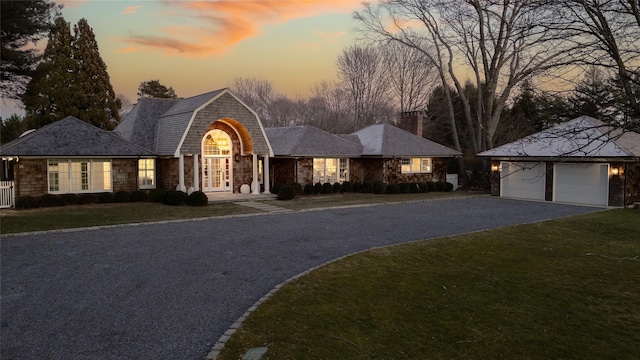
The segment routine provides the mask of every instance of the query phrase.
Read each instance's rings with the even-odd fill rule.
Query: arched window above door
[[[227,156],[231,155],[231,142],[230,138],[223,130],[216,129],[207,133],[204,138],[202,146],[203,156]]]

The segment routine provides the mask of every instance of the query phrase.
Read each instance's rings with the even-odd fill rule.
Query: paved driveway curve
[[[472,198],[301,212],[277,215],[224,218],[178,223],[130,226],[93,230],[4,237],[1,241],[1,359],[204,359],[215,343],[234,321],[273,287],[294,275],[338,257],[374,247],[591,212],[599,209],[557,204],[508,200],[490,197]]]

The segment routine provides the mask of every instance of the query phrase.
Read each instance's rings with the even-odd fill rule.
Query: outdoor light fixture
[[[500,170],[500,166],[497,164],[492,164],[491,166],[491,170],[494,172],[496,172]]]
[[[234,158],[235,160],[235,162],[239,162],[240,161],[240,157],[237,153]]]
[[[611,175],[616,176],[620,175],[622,172],[622,167],[611,167],[610,171],[611,173]]]

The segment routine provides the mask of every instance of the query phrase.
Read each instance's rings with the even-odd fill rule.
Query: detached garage
[[[640,201],[640,134],[633,132],[624,132],[606,125],[600,121],[586,116],[581,117],[516,141],[478,154],[478,156],[491,159],[491,175],[492,195],[511,198],[602,206],[626,206]]]

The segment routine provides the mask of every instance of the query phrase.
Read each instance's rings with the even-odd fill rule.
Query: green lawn
[[[149,202],[138,202],[134,203],[122,203],[83,205],[44,208],[25,210],[0,210],[0,233],[4,234],[35,231],[121,224],[184,219],[197,218],[254,213],[259,211],[230,203],[215,203],[202,207],[180,206],[171,206]]]
[[[219,359],[238,359],[250,348],[267,346],[268,350],[263,359],[607,359],[639,359],[640,353],[640,210],[618,209],[551,221],[511,227],[369,251],[331,264],[287,284],[252,313],[227,343]]]

